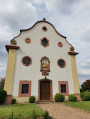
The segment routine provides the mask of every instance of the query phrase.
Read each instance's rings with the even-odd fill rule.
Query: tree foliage
[[[83,89],[85,91],[90,91],[90,79],[88,80],[87,80],[81,85],[81,89]]]
[[[1,78],[0,84],[0,88],[2,88],[3,90],[4,86],[5,78]]]

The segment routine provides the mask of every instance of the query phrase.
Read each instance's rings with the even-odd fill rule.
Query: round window
[[[43,26],[42,29],[43,31],[47,31],[47,27],[45,26]]]
[[[49,41],[45,38],[44,37],[41,41],[41,44],[45,47],[47,47],[49,45]]]
[[[66,64],[64,60],[63,59],[59,59],[58,62],[57,62],[60,68],[64,68]]]
[[[26,38],[25,41],[27,44],[31,43],[31,39],[30,38]]]
[[[32,59],[28,56],[26,56],[22,58],[22,61],[23,65],[27,66],[31,65],[32,61]]]
[[[62,42],[58,42],[58,46],[61,47],[63,46]]]

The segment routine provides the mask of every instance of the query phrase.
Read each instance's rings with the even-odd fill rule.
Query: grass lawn
[[[18,116],[17,115],[21,114],[22,116],[22,118],[32,117],[33,113],[33,109],[37,114],[38,116],[42,116],[44,112],[42,109],[35,104],[18,104],[14,105],[3,105],[1,106],[0,104],[0,118],[3,117],[5,118],[8,117],[13,111],[14,115]]]
[[[69,105],[73,107],[79,108],[85,110],[90,111],[90,101],[82,101],[80,102],[62,102],[65,104]]]

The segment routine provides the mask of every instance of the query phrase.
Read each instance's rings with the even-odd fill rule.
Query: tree
[[[87,80],[81,85],[81,89],[83,89],[85,91],[90,91],[90,79],[88,80]]]
[[[0,88],[2,88],[3,90],[4,86],[5,78],[1,78],[0,84]]]

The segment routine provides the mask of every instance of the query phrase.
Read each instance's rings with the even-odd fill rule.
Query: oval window
[[[22,64],[26,66],[27,66],[31,65],[32,61],[32,59],[28,56],[26,56],[22,58]]]
[[[49,45],[49,41],[45,38],[44,37],[41,41],[41,44],[45,47],[47,47]]]
[[[61,68],[64,68],[66,65],[65,61],[63,59],[59,59],[57,63],[59,64],[57,65]]]

